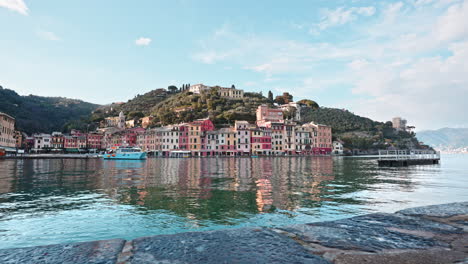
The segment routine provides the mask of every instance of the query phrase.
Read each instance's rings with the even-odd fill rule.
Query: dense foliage
[[[91,130],[95,128],[107,117],[117,116],[122,110],[128,119],[137,120],[145,116],[152,115],[154,118],[151,126],[156,126],[187,122],[202,118],[209,118],[219,127],[231,124],[236,120],[246,120],[252,122],[256,120],[256,108],[262,104],[272,105],[272,92],[268,92],[268,98],[259,93],[246,92],[243,99],[231,99],[219,97],[217,87],[197,95],[188,91],[188,85],[184,85],[180,90],[171,85],[167,89],[156,89],[145,94],[139,95],[125,103],[114,103],[104,106],[100,106],[77,100],[57,97],[21,96],[11,90],[0,88],[0,110],[15,117],[19,129],[25,132],[30,133],[60,131],[67,131],[71,129]],[[393,146],[400,148],[410,148],[420,146],[413,132],[396,131],[392,126],[391,122],[383,123],[359,116],[343,109],[321,107],[314,101],[305,99],[298,102],[308,105],[309,107],[303,114],[303,121],[328,125],[332,127],[334,138],[342,140],[346,148],[353,149],[377,149]],[[276,96],[283,102],[292,100],[292,95],[285,93],[281,96]],[[292,118],[297,110],[293,108],[285,112],[286,118]]]
[[[210,91],[204,92],[200,94],[193,94],[189,92],[183,92],[173,96],[154,106],[151,110],[151,112],[155,118],[154,122],[164,125],[174,123],[189,122],[196,119],[209,117],[214,123],[219,125],[226,124],[231,124],[236,120],[240,120],[255,121],[256,117],[255,115],[257,107],[261,104],[268,104],[269,100],[260,94],[250,93],[246,93],[244,98],[240,99],[229,99],[220,97],[215,88]]]
[[[392,128],[392,123],[388,122],[384,123],[371,120],[371,119],[359,116],[352,113],[347,110],[341,109],[329,108],[321,107],[323,108],[311,109],[305,113],[304,121],[328,125],[333,128],[334,137],[342,140],[346,148],[351,149],[383,149],[392,146],[403,149],[410,148],[420,148],[419,143],[413,132],[399,131]]]
[[[332,126],[335,133],[339,133],[353,131],[371,131],[375,130],[375,126],[382,123],[374,121],[368,118],[362,117],[354,114],[348,111],[343,109],[329,108],[321,107],[323,108],[312,109],[306,113],[304,118],[305,122],[313,122]]]
[[[79,123],[82,118],[85,123],[87,118],[92,111],[98,107],[98,105],[77,100],[59,97],[43,97],[30,95],[28,96],[20,96],[14,90],[6,89],[0,86],[0,111],[8,114],[12,116],[16,119],[16,125],[18,129],[29,134],[40,132],[45,132],[49,133],[55,131],[63,131],[70,122]]]

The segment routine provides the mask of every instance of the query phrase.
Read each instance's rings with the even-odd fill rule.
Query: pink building
[[[97,150],[104,149],[102,143],[103,139],[103,135],[99,133],[88,133],[87,136],[87,148],[89,149],[93,149]]]
[[[187,124],[182,124],[180,125],[179,126],[179,149],[182,150],[187,150],[189,149],[188,144],[189,146],[189,131],[188,133],[189,128],[188,128]]]
[[[63,145],[66,150],[75,149],[76,149],[78,148],[78,144],[77,137],[68,135],[66,136],[64,136],[64,143]]]
[[[316,127],[317,133],[315,139],[316,137],[316,142],[315,142],[313,150],[315,154],[330,154],[332,150],[332,128],[329,126],[317,124]]]
[[[257,108],[256,113],[257,125],[262,126],[264,126],[265,121],[266,122],[280,122],[280,123],[284,122],[283,112],[281,109],[277,109],[271,108],[266,105],[261,105]]]
[[[261,128],[251,129],[251,144],[252,154],[268,155],[271,154],[272,149],[271,140],[271,130],[263,127],[264,128]]]

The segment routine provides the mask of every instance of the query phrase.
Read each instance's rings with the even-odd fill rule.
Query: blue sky
[[[358,114],[382,121],[389,120],[394,116],[403,116],[419,129],[468,126],[468,115],[463,115],[468,91],[468,0],[336,1],[153,1],[118,1],[0,0],[0,85],[13,89],[22,94],[71,97],[102,104],[126,100],[153,89],[186,83],[229,86],[234,84],[243,90],[279,93],[290,92],[298,99],[307,98],[316,100],[320,105],[349,109]]]

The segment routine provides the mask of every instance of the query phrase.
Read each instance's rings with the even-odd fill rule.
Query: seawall
[[[288,226],[277,228],[246,228],[201,232],[190,232],[171,235],[161,235],[139,238],[132,240],[115,239],[111,240],[0,250],[0,263],[100,263],[104,264],[145,263],[341,263],[377,263],[381,264],[392,263],[468,263],[468,202],[461,202],[405,209],[394,213],[378,213],[359,216],[340,220]]]

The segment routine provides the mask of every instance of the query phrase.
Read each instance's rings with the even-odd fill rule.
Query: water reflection
[[[440,165],[403,168],[378,168],[374,160],[321,157],[303,157],[281,158],[253,158],[150,159],[146,161],[58,160],[0,160],[0,242],[6,247],[120,237],[126,238],[163,233],[173,233],[196,229],[214,229],[238,226],[272,226],[338,218],[375,211],[390,211],[405,204],[431,203],[426,199],[428,191],[437,197],[443,196],[446,201],[462,194],[468,195],[466,188],[458,190],[452,181],[460,181],[465,167],[454,170],[444,170]]]

